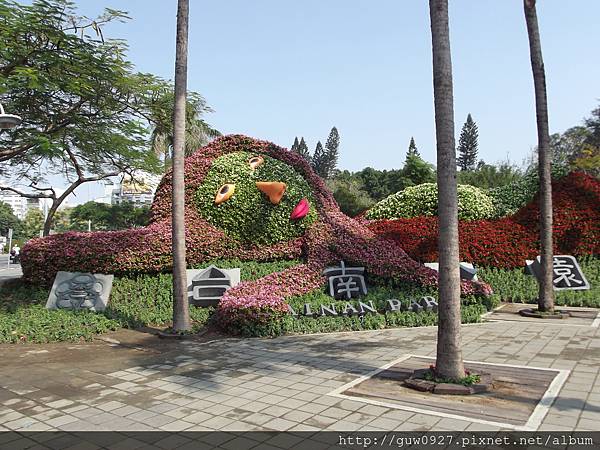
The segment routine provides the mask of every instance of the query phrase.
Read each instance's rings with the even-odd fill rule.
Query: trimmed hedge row
[[[533,276],[525,274],[523,269],[504,270],[496,268],[481,268],[478,273],[481,278],[492,285],[494,289],[494,296],[502,301],[520,303],[537,303],[538,293],[538,284]],[[590,290],[569,290],[555,291],[555,304],[561,306],[575,306],[600,308],[600,259],[589,256],[578,259],[580,266],[591,286]]]
[[[437,183],[426,183],[409,187],[382,200],[367,211],[365,217],[369,219],[386,219],[409,218],[424,216],[437,216],[438,210],[438,194]],[[486,195],[481,189],[468,185],[457,185],[458,203],[458,219],[466,221],[493,218],[495,209],[491,198]]]

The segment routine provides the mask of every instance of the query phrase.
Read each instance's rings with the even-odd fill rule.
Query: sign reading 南
[[[300,316],[311,317],[316,318],[326,316],[363,316],[368,313],[375,314],[379,314],[387,312],[395,312],[408,311],[417,312],[430,311],[437,312],[438,304],[434,297],[425,296],[418,300],[406,300],[390,299],[386,301],[386,308],[382,311],[378,311],[371,301],[367,302],[358,301],[358,306],[348,302],[341,307],[334,304],[326,305],[321,305],[314,309],[309,303],[305,303],[301,312],[295,311],[291,305],[288,305],[288,309],[291,315],[296,318]]]

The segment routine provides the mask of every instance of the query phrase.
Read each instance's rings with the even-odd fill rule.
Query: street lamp
[[[3,107],[0,102],[0,129],[8,129],[13,128],[20,124],[22,120],[20,116],[15,115],[11,114],[6,114]]]

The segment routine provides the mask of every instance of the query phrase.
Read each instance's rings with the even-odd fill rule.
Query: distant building
[[[28,211],[32,209],[38,209],[42,212],[44,217],[46,217],[48,211],[52,205],[52,199],[48,198],[28,198],[22,197],[18,194],[10,191],[0,191],[0,201],[8,204],[12,208],[13,212],[18,219],[23,220],[26,216]],[[71,205],[66,199],[61,205],[59,209],[67,208]],[[61,195],[64,191],[63,189],[55,188],[57,195]]]
[[[147,206],[151,205],[158,185],[162,177],[146,173],[141,174],[137,174],[133,180],[129,175],[125,175],[120,184],[109,184],[105,185],[105,189],[104,196],[93,200],[100,203],[113,204],[111,205],[126,203],[130,203],[137,207]]]
[[[12,209],[14,214],[18,219],[23,220],[28,210],[28,202],[26,198],[20,196],[20,195],[10,191],[0,191],[0,201],[5,203],[9,205]]]

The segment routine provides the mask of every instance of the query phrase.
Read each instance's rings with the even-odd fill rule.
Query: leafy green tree
[[[53,222],[52,233],[62,233],[70,231],[70,216],[72,212],[73,208],[71,207],[66,207],[58,210],[55,215]]]
[[[596,177],[600,177],[600,147],[595,147],[589,144],[584,144],[579,156],[574,159],[572,163],[572,167],[576,170],[584,171]]]
[[[458,151],[459,155],[458,160],[458,165],[462,171],[474,169],[477,163],[478,145],[478,128],[476,124],[473,120],[470,113],[469,113],[466,121],[462,129],[459,139]]]
[[[342,212],[350,217],[354,217],[372,207],[376,203],[363,188],[359,180],[353,177],[345,170],[346,177],[340,174],[334,179],[328,181],[327,183],[332,193]]]
[[[104,231],[112,229],[111,226],[111,205],[90,201],[83,204],[75,206],[70,216],[70,229],[78,231],[88,231],[88,221],[91,221],[91,229]]]
[[[339,145],[340,139],[338,131],[335,125],[331,130],[325,145],[324,156],[325,166],[324,170],[325,174],[324,178],[328,179],[332,177],[336,169],[338,161],[339,153]]]
[[[508,185],[520,181],[524,176],[523,171],[507,160],[496,165],[489,165],[485,163],[479,165],[475,170],[458,172],[457,176],[459,184],[465,184],[474,186],[485,189],[495,188]]]
[[[600,177],[600,107],[593,110],[590,117],[584,120],[586,128],[588,134],[576,157],[572,159],[572,164],[575,169],[585,171],[597,177]]]
[[[579,157],[591,134],[587,127],[581,126],[576,126],[570,128],[563,133],[555,133],[550,136],[550,147],[552,151],[552,162],[553,166],[560,165],[568,168],[578,156]]]
[[[134,174],[139,169],[155,173],[161,170],[160,161],[153,152],[148,151],[148,120],[155,125],[155,133],[171,113],[172,84],[152,75],[133,72],[133,65],[125,59],[126,45],[122,40],[105,40],[102,30],[104,24],[128,19],[123,12],[110,9],[96,19],[78,17],[72,4],[66,0],[35,1],[29,6],[7,0],[0,0],[1,21],[0,33],[3,49],[0,53],[0,100],[10,111],[23,117],[22,125],[0,135],[0,161],[7,163],[4,168],[15,182],[3,187],[29,198],[48,198],[52,200],[43,232],[49,234],[54,215],[63,201],[80,185],[124,173]],[[70,182],[64,193],[58,194],[48,184],[49,176],[61,176]],[[191,102],[196,105],[195,113],[206,111],[202,98],[191,96]]]
[[[0,201],[0,235],[6,237],[9,229],[13,229],[13,235],[16,237],[19,233],[21,224],[18,218],[15,216],[11,206],[8,204]]]
[[[425,161],[416,153],[411,154],[409,153],[406,158],[405,163],[401,173],[403,184],[402,190],[406,187],[431,182],[435,182],[436,178],[435,172],[433,166]],[[394,190],[393,192],[398,192],[398,190]]]
[[[379,171],[370,167],[369,166],[356,174],[358,178],[359,178],[364,189],[369,195],[372,198],[376,201],[378,201],[386,197],[392,193],[389,188],[386,171]]]
[[[326,179],[328,174],[328,168],[326,156],[324,149],[320,141],[318,141],[313,155],[311,160],[311,164],[313,169],[321,178]]]
[[[412,136],[408,148],[407,157],[411,155],[415,155],[420,157],[420,154],[416,146],[414,139]]]
[[[70,215],[70,223],[69,227],[73,230],[84,231],[88,231],[88,221],[91,221],[91,230],[118,230],[144,226],[148,225],[149,219],[149,207],[135,207],[130,203],[124,203],[111,205],[91,201],[74,207]]]
[[[411,185],[412,183],[407,184],[407,180],[404,175],[404,169],[393,169],[388,171],[384,170],[382,174],[383,183],[385,187],[385,191],[391,194],[403,190],[407,185]]]
[[[22,222],[22,230],[21,235],[25,241],[33,238],[40,237],[40,233],[42,232],[44,224],[44,218],[43,214],[41,210],[37,208],[30,208],[27,212]]]
[[[556,167],[561,167],[565,173],[574,170],[584,171],[594,176],[600,176],[600,108],[593,110],[590,117],[584,119],[585,126],[575,126],[568,129],[563,133],[555,133],[550,136],[550,145],[552,160],[553,174]],[[531,166],[537,168],[537,157],[531,162]],[[535,155],[540,155],[536,147]]]
[[[600,106],[591,112],[591,117],[585,119],[584,122],[587,129],[590,135],[585,139],[587,144],[596,148],[600,148]]]

